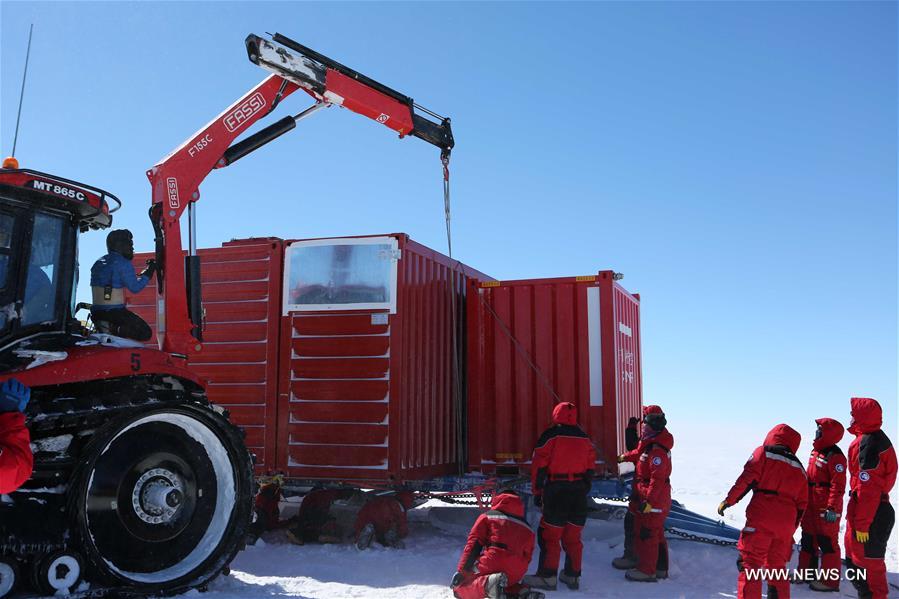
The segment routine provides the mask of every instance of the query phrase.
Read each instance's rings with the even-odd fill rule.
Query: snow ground
[[[289,544],[280,532],[270,533],[262,545],[245,550],[233,564],[231,577],[219,578],[206,594],[190,593],[205,599],[226,599],[275,597],[393,599],[452,598],[448,583],[454,570],[468,530],[431,526],[427,513],[433,502],[410,513],[410,534],[403,551],[377,547],[361,552],[350,546],[320,545],[297,546]],[[590,520],[585,530],[585,562],[580,595],[564,589],[548,594],[548,598],[579,597],[644,599],[681,598],[719,598],[736,597],[736,550],[731,547],[722,547],[669,538],[671,566],[669,579],[655,584],[630,583],[608,564],[621,552],[621,521]],[[821,597],[805,588],[793,587],[793,598]],[[890,580],[899,584],[894,561]],[[851,586],[844,582],[842,596],[850,596]],[[536,553],[531,571],[536,567]]]
[[[265,545],[246,549],[232,565],[232,575],[215,581],[207,594],[190,593],[203,599],[255,599],[279,597],[377,599],[451,599],[448,585],[466,538],[467,527],[437,529],[429,523],[428,511],[433,502],[410,512],[410,534],[403,551],[377,547],[360,552],[349,546],[317,545],[293,546],[280,534],[271,534]],[[655,584],[630,583],[609,562],[621,552],[621,523],[590,520],[585,530],[584,574],[579,595],[565,589],[546,594],[550,599],[570,597],[648,599],[709,598],[736,597],[736,549],[669,538],[671,566],[669,579]],[[716,519],[716,506],[725,495],[754,447],[762,440],[765,431],[731,431],[712,440],[713,451],[706,430],[683,431],[674,449],[673,491],[675,498],[694,511]],[[899,531],[895,527],[887,559],[891,582],[899,586]],[[726,512],[725,521],[736,528],[742,527],[746,500]],[[794,586],[792,596],[798,598],[822,597],[804,587]],[[854,596],[852,586],[844,581],[841,596]],[[810,443],[804,443],[798,455],[808,456]],[[536,551],[530,572],[536,569]],[[899,590],[893,590],[890,596],[899,597]],[[896,507],[896,491],[892,500]]]

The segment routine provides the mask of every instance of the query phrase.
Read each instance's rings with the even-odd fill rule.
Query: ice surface
[[[455,569],[465,538],[464,532],[447,533],[434,528],[420,518],[415,518],[410,526],[410,534],[404,550],[386,549],[376,545],[362,553],[351,546],[319,545],[294,546],[288,543],[279,532],[266,536],[265,547],[248,547],[232,565],[232,576],[217,579],[202,599],[224,599],[276,597],[395,599],[452,598],[448,583]],[[669,539],[671,563],[670,578],[657,584],[639,584],[625,581],[623,573],[610,567],[610,561],[621,553],[621,523],[590,520],[585,530],[585,563],[579,598],[649,598],[736,597],[736,549]],[[793,586],[793,597],[801,598],[821,597],[816,593]],[[567,596],[564,589],[547,596]],[[891,579],[899,584],[899,577],[893,573]],[[535,569],[536,553],[530,570]]]

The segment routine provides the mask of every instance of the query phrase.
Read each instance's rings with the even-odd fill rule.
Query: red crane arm
[[[196,253],[195,216],[193,205],[200,198],[199,185],[213,169],[226,166],[292,129],[298,121],[321,107],[336,104],[368,117],[398,132],[401,136],[412,135],[439,147],[445,165],[454,143],[449,120],[419,106],[410,98],[277,33],[272,42],[251,34],[246,41],[250,61],[274,73],[236,101],[147,172],[152,188],[151,220],[155,231],[158,272],[157,289],[157,338],[162,351],[187,356],[201,351],[203,313],[200,298],[200,263]],[[316,104],[295,116],[288,116],[236,143],[235,139],[297,89],[301,89],[316,99]],[[185,259],[182,242],[180,218],[187,208],[190,221],[189,249]],[[416,108],[430,115],[430,120],[415,112]]]
[[[188,309],[188,287],[185,283],[185,260],[183,254],[180,218],[187,207],[200,198],[199,185],[218,164],[233,141],[254,123],[268,113],[279,100],[296,90],[298,86],[272,74],[230,106],[153,167],[146,173],[152,187],[152,207],[150,213],[156,235],[156,248],[159,271],[157,305],[157,337],[161,349],[167,352],[186,355],[200,351],[200,319],[192,323]]]

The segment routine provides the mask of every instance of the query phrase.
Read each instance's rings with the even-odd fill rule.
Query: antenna
[[[19,102],[14,139],[11,156],[14,157],[15,153],[23,100],[24,92],[29,60],[33,29],[33,22],[30,27],[25,64]]]

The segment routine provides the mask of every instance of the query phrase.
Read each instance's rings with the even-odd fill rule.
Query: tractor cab
[[[77,255],[77,240],[79,232],[110,227],[113,213],[122,203],[113,195],[97,188],[49,174],[20,168],[8,158],[0,172],[0,351],[16,341],[43,333],[73,333],[80,327],[74,317],[74,297],[78,274]],[[115,202],[116,206],[110,210],[109,201]]]

